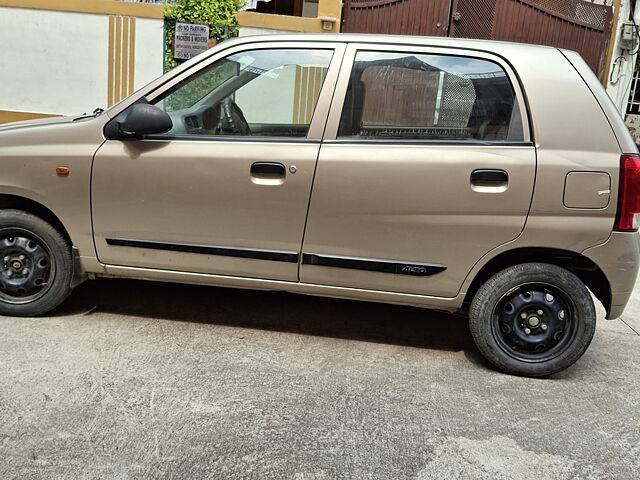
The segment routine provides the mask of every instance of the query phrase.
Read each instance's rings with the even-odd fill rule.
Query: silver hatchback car
[[[629,298],[638,270],[638,214],[640,210],[640,156],[622,121],[592,72],[576,53],[548,47],[442,38],[341,35],[249,37],[227,41],[164,75],[102,114],[3,125],[0,129],[0,314],[19,316],[40,315],[58,306],[86,277],[123,277],[292,292],[417,306],[468,314],[473,338],[486,358],[505,372],[534,376],[548,375],[568,367],[584,353],[594,335],[596,318],[590,290],[606,308],[608,319],[620,316]]]

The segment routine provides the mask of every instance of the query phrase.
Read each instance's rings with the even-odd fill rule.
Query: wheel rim
[[[23,229],[13,228],[0,230],[0,301],[11,304],[23,304],[30,303],[44,296],[49,290],[55,276],[55,265],[50,250],[42,239],[33,233]]]
[[[492,333],[499,346],[507,355],[519,360],[532,363],[548,361],[562,354],[572,343],[576,335],[577,327],[576,309],[574,303],[564,291],[552,285],[544,283],[527,283],[513,288],[503,295],[494,309],[492,317]]]

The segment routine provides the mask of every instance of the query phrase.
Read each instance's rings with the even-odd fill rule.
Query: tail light
[[[614,231],[631,232],[638,231],[639,223],[637,216],[640,212],[640,155],[634,154],[623,154],[620,159],[620,170],[617,212],[614,227]]]

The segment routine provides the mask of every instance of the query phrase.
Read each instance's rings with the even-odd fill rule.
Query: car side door
[[[492,249],[519,236],[524,227],[533,191],[537,154],[530,134],[523,94],[514,73],[504,59],[486,52],[398,45],[349,44],[331,109],[317,168],[304,243],[300,278],[302,282],[454,298],[475,262]]]
[[[343,44],[323,42],[263,42],[232,46],[168,82],[143,99],[169,113],[174,126],[167,134],[149,135],[137,140],[107,140],[95,155],[92,178],[92,205],[95,242],[99,260],[108,265],[294,281],[298,281],[298,262],[309,199],[320,143],[344,48]]]

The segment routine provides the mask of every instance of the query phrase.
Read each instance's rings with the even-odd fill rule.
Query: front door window
[[[290,49],[246,51],[232,55],[214,63],[167,92],[153,102],[172,117],[174,127],[168,134],[179,135],[253,136],[262,137],[306,137],[313,114],[332,56],[332,50]]]

